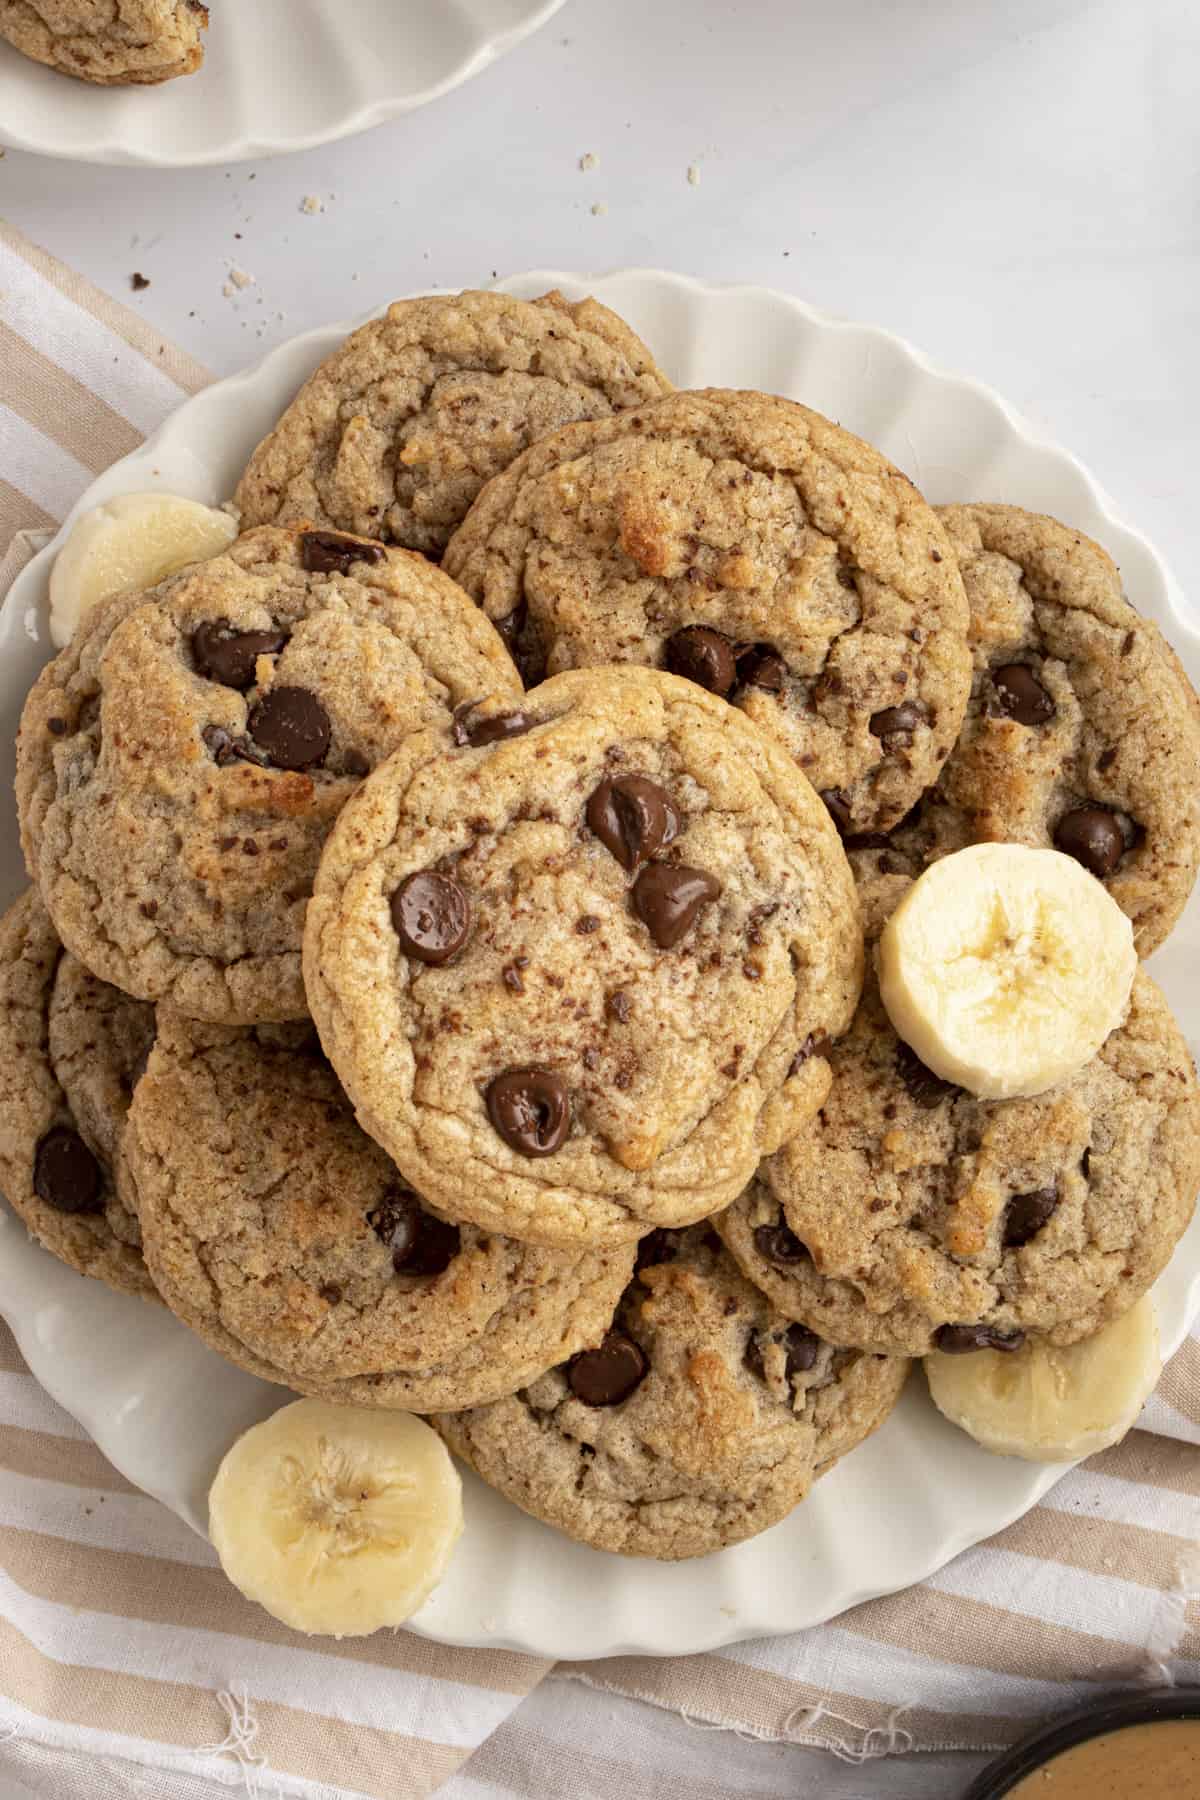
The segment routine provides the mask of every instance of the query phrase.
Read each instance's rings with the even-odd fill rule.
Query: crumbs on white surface
[[[229,272],[229,278],[223,286],[222,292],[225,297],[232,298],[239,292],[251,286],[256,284],[256,278],[251,274],[235,265],[231,265]]]
[[[324,212],[325,204],[321,197],[315,194],[307,194],[302,199],[299,209],[303,214],[312,215]]]
[[[588,152],[579,156],[578,165],[581,172],[590,172],[598,166],[599,158],[595,153]]]
[[[699,163],[691,163],[687,170],[687,180],[690,186],[699,186],[701,178],[701,172]]]
[[[593,216],[603,216],[607,214],[609,210],[607,203],[599,201],[592,204],[590,211]]]

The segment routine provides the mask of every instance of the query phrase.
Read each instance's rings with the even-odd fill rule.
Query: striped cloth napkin
[[[462,1767],[490,1734],[520,1732],[519,1702],[550,1675],[675,1710],[693,1725],[724,1728],[752,1739],[820,1746],[851,1762],[903,1752],[989,1749],[1014,1739],[1033,1718],[1082,1698],[1097,1682],[1146,1678],[1200,1681],[1200,1584],[1195,1543],[1200,1504],[1200,1338],[1190,1338],[1171,1364],[1136,1434],[1067,1477],[1021,1521],[908,1592],[857,1607],[828,1626],[793,1636],[670,1661],[633,1657],[564,1665],[502,1651],[445,1649],[403,1632],[342,1644],[301,1640],[244,1600],[224,1581],[211,1551],[163,1508],[131,1487],[35,1383],[0,1321],[0,1766],[44,1793],[97,1796],[132,1792],[183,1800],[228,1788],[332,1800],[489,1792]],[[130,449],[208,375],[127,311],[0,224],[0,593],[97,472]],[[645,1793],[648,1770],[603,1705],[593,1706],[585,1739],[535,1734],[504,1764],[536,1769],[528,1794]],[[710,1779],[697,1779],[669,1787],[695,1800],[736,1790]]]

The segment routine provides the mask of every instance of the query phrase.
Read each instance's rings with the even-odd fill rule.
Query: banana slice
[[[1153,1297],[1147,1294],[1129,1311],[1090,1338],[1061,1349],[1033,1340],[1014,1352],[979,1351],[964,1355],[934,1353],[924,1359],[930,1394],[941,1412],[989,1451],[1035,1461],[1056,1462],[1080,1459],[1118,1442],[1134,1424],[1162,1369]]]
[[[971,846],[931,864],[907,893],[884,928],[879,945],[880,992],[894,1028],[935,1074],[983,1098],[1036,1096],[1090,1062],[1125,1014],[1137,962],[1131,923],[1101,884],[1072,858],[1057,851],[1002,842]]]
[[[140,493],[119,496],[82,516],[74,525],[56,559],[50,581],[50,636],[59,649],[68,643],[83,616],[100,601],[120,591],[151,586],[190,563],[207,559],[223,550],[237,534],[237,523],[227,514],[179,496],[159,493]]]
[[[226,1454],[209,1494],[209,1532],[227,1577],[246,1595],[288,1626],[310,1635],[359,1636],[402,1623],[415,1613],[441,1579],[463,1526],[461,1481],[448,1452],[431,1427],[415,1416],[304,1399],[289,1405],[243,1434]]]

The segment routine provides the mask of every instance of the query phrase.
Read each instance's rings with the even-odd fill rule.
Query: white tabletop
[[[477,80],[422,112],[345,143],[272,163],[178,173],[89,168],[7,154],[0,163],[0,215],[131,305],[215,372],[230,373],[289,335],[426,285],[470,286],[531,266],[595,270],[640,263],[781,288],[837,313],[894,328],[946,366],[979,376],[1088,462],[1126,516],[1156,540],[1189,592],[1199,596],[1200,239],[1195,219],[1195,95],[1200,89],[1200,13],[1192,0],[802,0],[572,0],[537,37]],[[789,1764],[789,1792],[820,1792],[819,1762]],[[775,1793],[748,1746],[745,1779],[721,1792]],[[960,1775],[929,1770],[927,1793],[957,1792]],[[859,1775],[862,1795],[890,1792],[878,1765]],[[226,296],[233,266],[255,279]],[[462,1792],[500,1792],[483,1774]],[[890,1791],[908,1794],[910,1774],[895,1773]],[[152,284],[133,295],[133,270]]]

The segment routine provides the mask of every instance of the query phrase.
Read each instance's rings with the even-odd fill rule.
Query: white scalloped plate
[[[304,149],[352,135],[433,100],[484,69],[553,16],[564,0],[212,0],[204,66],[195,74],[157,86],[102,88],[63,76],[36,64],[0,41],[0,143],[50,156],[97,163],[176,167],[238,161]]]
[[[467,1530],[446,1581],[414,1621],[414,1629],[446,1643],[501,1645],[553,1657],[589,1658],[625,1652],[674,1654],[807,1627],[867,1598],[911,1584],[1026,1511],[1064,1472],[988,1455],[937,1415],[918,1375],[883,1430],[837,1468],[790,1518],[758,1539],[699,1561],[674,1565],[636,1562],[592,1552],[526,1517],[469,1476],[466,1484]],[[1120,522],[1085,470],[1065,452],[1038,439],[986,388],[943,373],[886,332],[833,320],[775,292],[716,288],[652,272],[629,272],[586,283],[558,271],[517,277],[503,286],[531,296],[555,284],[574,296],[589,290],[621,312],[645,335],[677,382],[753,385],[802,398],[879,443],[938,502],[959,498],[1008,500],[1054,513],[1106,542],[1121,563],[1133,602],[1167,628],[1194,678],[1200,677],[1200,643],[1166,569],[1147,543]],[[238,1430],[283,1402],[285,1394],[236,1371],[162,1312],[78,1278],[33,1244],[0,1206],[0,1304],[34,1373],[126,1476],[203,1531],[206,1490],[222,1453]],[[77,511],[121,491],[161,487],[213,502],[230,493],[246,456],[302,380],[348,329],[343,324],[297,339],[242,376],[218,384],[188,402],[143,448],[108,471],[81,499]],[[46,589],[53,545],[23,572],[0,615],[0,758],[7,759],[24,692],[46,655]],[[1200,1306],[1200,1216],[1156,1289],[1164,1350],[1176,1349]],[[1200,1014],[1200,906],[1195,901],[1154,968],[1195,1041]],[[15,896],[23,880],[3,767],[5,801],[0,824],[0,902]]]

